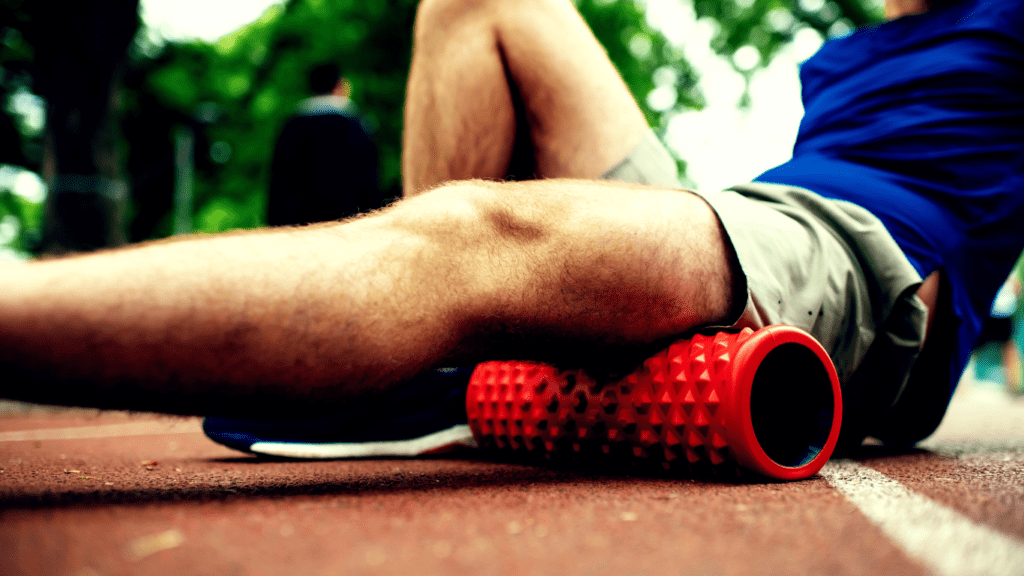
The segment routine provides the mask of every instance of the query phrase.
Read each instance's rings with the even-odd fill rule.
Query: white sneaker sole
[[[479,448],[468,425],[461,424],[425,436],[404,440],[355,443],[303,443],[257,442],[248,447],[251,452],[265,455],[291,458],[314,459],[370,458],[379,457],[408,457],[449,452],[462,448]]]

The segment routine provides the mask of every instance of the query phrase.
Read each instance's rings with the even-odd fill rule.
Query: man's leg
[[[517,130],[528,130],[538,177],[598,178],[633,151],[647,127],[643,114],[604,51],[569,0],[424,0],[419,7],[415,33],[413,61],[406,95],[403,171],[405,194],[412,194],[444,181],[472,178],[504,179],[508,171]],[[517,125],[515,103],[521,106],[528,125]]]
[[[9,269],[0,282],[0,395],[42,401],[208,414],[330,410],[335,403],[362,397],[433,367],[511,356],[566,361],[650,343],[699,325],[727,320],[734,302],[735,259],[709,206],[692,194],[596,182],[545,181],[500,186],[483,182],[458,183],[403,202],[382,213],[347,223],[159,244],[112,253]],[[596,177],[627,155],[646,128],[642,115],[589,31],[566,0],[463,3],[453,0],[427,0],[420,11],[416,60],[410,84],[405,164],[407,193],[453,178],[502,175],[508,155],[491,155],[487,146],[509,146],[509,129],[515,129],[509,78],[524,101],[540,175]],[[485,63],[466,62],[432,71],[427,66],[457,61],[459,43],[440,43],[436,23],[449,23],[451,35],[471,24],[484,33],[461,36],[468,55],[498,57],[501,74],[491,77],[496,106],[474,116],[452,96],[469,101],[483,93],[461,83],[487,78]],[[502,159],[486,171],[479,163]],[[428,58],[431,45],[442,52]],[[515,38],[537,37],[517,45]]]
[[[380,213],[344,223],[165,242],[95,255],[6,267],[0,273],[0,396],[45,402],[203,414],[276,414],[322,410],[372,393],[433,367],[512,356],[559,361],[647,344],[699,325],[727,321],[733,301],[734,259],[712,211],[697,195],[611,183],[554,180],[504,184],[475,181],[452,184],[401,202]]]

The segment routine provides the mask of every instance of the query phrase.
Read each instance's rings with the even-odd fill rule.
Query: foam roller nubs
[[[788,326],[770,326],[756,331],[724,332],[679,340],[646,361],[626,377],[599,383],[580,370],[566,371],[535,362],[502,361],[481,363],[472,375],[467,392],[467,413],[472,431],[480,447],[536,455],[549,459],[605,464],[654,466],[688,475],[740,476],[751,473],[778,480],[796,480],[814,475],[829,458],[838,440],[842,408],[840,388],[833,364],[819,343],[803,330]]]

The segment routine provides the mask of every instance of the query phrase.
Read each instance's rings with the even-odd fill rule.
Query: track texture
[[[0,417],[0,574],[8,576],[364,574],[368,576],[430,574],[522,576],[547,574],[629,576],[646,574],[699,575],[945,575],[888,534],[820,474],[800,482],[720,482],[646,475],[631,469],[615,474],[488,461],[473,453],[442,459],[289,462],[262,460],[217,446],[203,437],[198,420],[114,413],[46,414]],[[855,461],[967,519],[1022,544],[1024,536],[1024,402],[1011,402],[997,389],[963,386],[942,429],[920,449],[898,454],[870,447]],[[937,520],[918,534],[922,542],[942,543],[949,526]]]

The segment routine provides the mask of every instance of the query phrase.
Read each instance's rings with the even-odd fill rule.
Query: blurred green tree
[[[403,97],[411,50],[411,32],[417,0],[292,0],[269,9],[261,18],[213,44],[175,42],[153,47],[140,35],[133,50],[133,69],[126,81],[124,96],[124,130],[131,149],[128,161],[133,193],[133,240],[163,236],[174,231],[173,198],[175,174],[175,155],[192,151],[194,175],[189,212],[196,230],[211,232],[262,225],[268,162],[277,132],[298,101],[307,96],[305,75],[314,65],[331,60],[341,65],[353,86],[353,99],[376,129],[381,161],[381,186],[393,196],[401,195],[399,168]],[[661,130],[673,113],[704,106],[697,72],[675,45],[645,19],[646,0],[574,0],[642,106],[651,125]],[[696,15],[716,23],[712,49],[725,56],[754,47],[761,67],[801,29],[812,28],[824,36],[841,35],[855,27],[882,19],[877,0],[692,0]],[[20,59],[31,61],[31,47],[4,38],[18,38],[16,26],[0,28],[0,67]],[[646,96],[668,82],[675,98],[652,109]],[[15,77],[0,73],[0,95],[9,103],[13,88],[2,79]],[[6,14],[19,14],[19,0],[1,0]],[[0,216],[14,213],[0,202]],[[181,147],[184,133],[192,147]],[[757,68],[736,69],[749,75]]]

